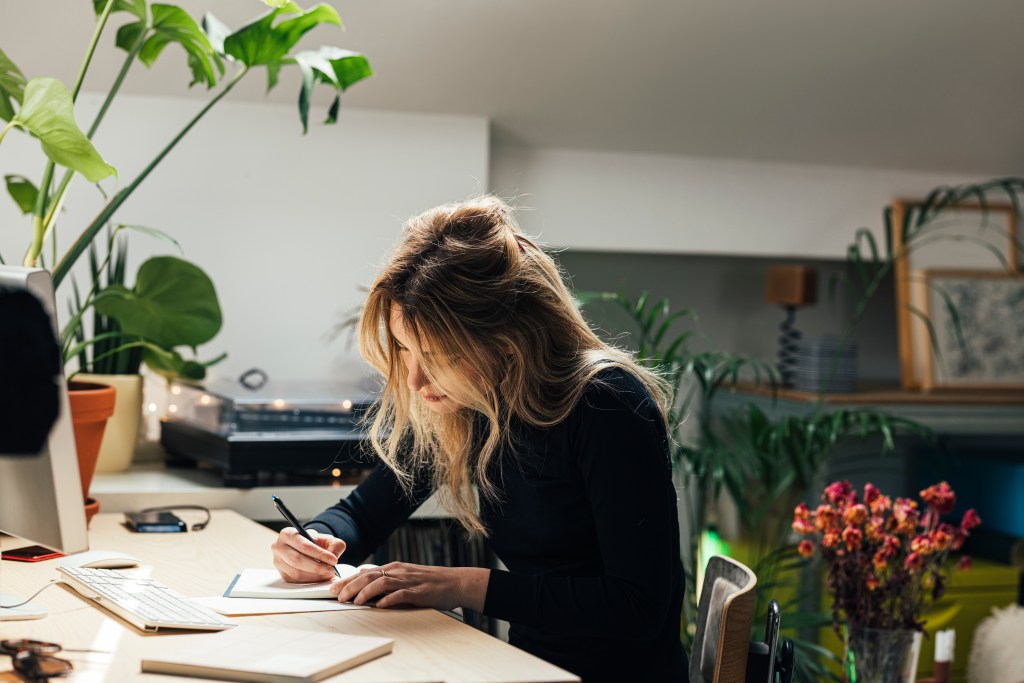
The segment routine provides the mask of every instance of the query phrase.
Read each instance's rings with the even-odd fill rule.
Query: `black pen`
[[[315,545],[317,545],[308,533],[298,521],[284,503],[278,496],[272,494],[272,499],[278,510],[286,520],[290,524],[296,529],[301,536]],[[342,578],[336,564],[335,563],[332,567],[337,577]]]

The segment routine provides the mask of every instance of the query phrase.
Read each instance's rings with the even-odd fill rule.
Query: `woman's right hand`
[[[273,554],[273,564],[285,581],[295,583],[309,583],[325,581],[335,577],[334,566],[347,545],[342,540],[326,534],[322,534],[310,529],[306,531],[313,540],[313,544],[301,536],[294,527],[285,527],[271,546]]]

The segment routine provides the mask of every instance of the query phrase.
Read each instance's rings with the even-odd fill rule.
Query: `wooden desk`
[[[578,681],[577,677],[432,609],[398,610],[369,610],[237,617],[231,618],[242,623],[385,636],[395,640],[393,653],[328,679],[332,682],[478,682],[511,683]],[[121,526],[121,514],[98,514],[92,521],[89,532],[91,548],[126,551],[152,566],[151,576],[189,597],[220,596],[236,573],[246,567],[271,567],[270,545],[276,534],[235,512],[217,510],[205,531],[176,534],[133,534]],[[140,652],[147,639],[164,639],[167,647],[174,647],[175,631],[145,634],[62,585],[47,589],[32,601],[49,609],[47,618],[32,621],[0,622],[0,639],[29,638],[57,642],[67,648],[96,650],[100,653],[65,653],[75,666],[75,674],[66,681],[82,683],[120,683],[124,681],[165,681],[200,680],[139,673]],[[0,562],[0,589],[27,597],[58,575],[55,569],[59,559],[36,563]],[[25,544],[5,536],[0,541],[4,549]],[[10,663],[0,656],[0,671],[9,671]]]

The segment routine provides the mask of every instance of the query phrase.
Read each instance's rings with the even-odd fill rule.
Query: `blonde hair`
[[[432,484],[442,503],[471,533],[487,534],[478,514],[474,486],[489,500],[498,500],[499,455],[510,445],[512,420],[536,427],[549,427],[566,419],[595,375],[609,367],[622,368],[643,383],[666,419],[672,393],[665,379],[638,364],[630,353],[608,345],[596,336],[579,311],[553,259],[519,229],[509,205],[494,196],[485,196],[434,208],[410,219],[394,252],[371,288],[360,319],[359,340],[361,355],[385,377],[380,396],[368,414],[369,438],[374,450],[409,492],[418,474],[429,472]],[[455,383],[446,378],[444,391],[464,408],[447,415],[432,413],[420,396],[407,388],[407,370],[389,324],[393,305],[400,309],[403,325],[421,346],[430,345],[432,367],[422,368],[429,381],[438,363],[456,364]],[[473,428],[476,420],[484,422],[483,430]]]

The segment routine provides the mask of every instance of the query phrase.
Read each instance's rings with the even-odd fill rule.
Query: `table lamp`
[[[791,388],[794,384],[797,359],[797,344],[802,335],[794,326],[797,307],[812,305],[816,302],[817,286],[817,270],[805,266],[788,265],[771,267],[767,270],[766,293],[766,303],[780,305],[787,314],[780,326],[780,331],[777,366],[782,386]]]

